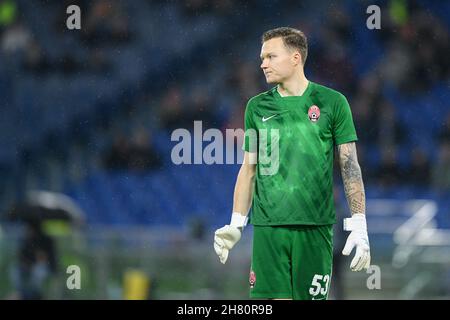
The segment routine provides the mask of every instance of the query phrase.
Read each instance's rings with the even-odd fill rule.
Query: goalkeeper
[[[277,28],[264,33],[262,37],[261,68],[268,84],[275,84],[273,88],[250,99],[247,104],[245,114],[244,160],[235,185],[231,223],[215,231],[214,249],[222,263],[226,263],[231,250],[239,240],[247,222],[253,224],[253,248],[249,281],[251,298],[319,300],[328,298],[331,277],[333,249],[333,237],[332,226],[336,221],[333,198],[333,158],[336,145],[345,192],[352,217],[344,219],[344,230],[350,231],[342,253],[347,256],[354,250],[354,255],[350,263],[351,270],[358,271],[369,268],[370,262],[370,253],[365,214],[365,196],[361,170],[358,162],[355,142],[357,138],[349,105],[345,96],[336,91],[308,80],[304,74],[304,66],[307,56],[307,39],[301,31],[291,28]]]

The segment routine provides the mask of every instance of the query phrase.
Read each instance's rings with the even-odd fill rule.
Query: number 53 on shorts
[[[311,283],[311,287],[309,289],[309,294],[311,295],[313,300],[326,300],[327,298],[329,288],[330,280],[330,275],[326,274],[326,275],[315,274],[313,278]]]

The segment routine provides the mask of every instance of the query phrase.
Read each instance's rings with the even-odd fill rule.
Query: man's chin
[[[278,84],[278,81],[272,78],[266,78],[267,85],[268,84]]]

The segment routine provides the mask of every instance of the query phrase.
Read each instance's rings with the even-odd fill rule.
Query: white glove
[[[214,244],[214,248],[216,253],[219,257],[221,263],[224,264],[227,260],[229,252],[240,239],[244,228],[247,222],[247,216],[244,216],[239,213],[233,213],[230,224],[223,227],[215,231]]]
[[[350,267],[352,271],[360,271],[363,269],[368,269],[370,265],[371,256],[370,255],[370,248],[367,230],[367,226],[365,214],[355,214],[350,218],[344,219],[344,231],[352,231],[348,237],[344,248],[342,252],[343,255],[348,256],[356,245],[356,252],[354,257],[351,262]]]

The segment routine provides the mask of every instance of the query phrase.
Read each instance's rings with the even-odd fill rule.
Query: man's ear
[[[302,57],[300,53],[301,52],[295,51],[292,56],[292,61],[295,66],[300,65],[302,65]]]

